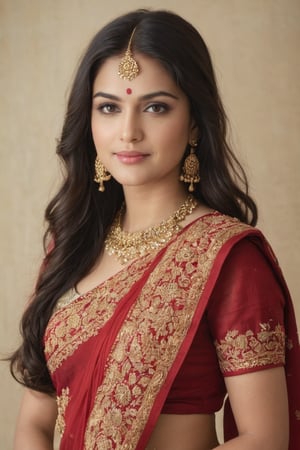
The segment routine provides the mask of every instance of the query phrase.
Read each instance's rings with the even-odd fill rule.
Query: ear
[[[195,122],[193,118],[192,120],[190,130],[189,143],[192,140],[197,140],[198,142],[200,135],[200,131],[198,126]]]

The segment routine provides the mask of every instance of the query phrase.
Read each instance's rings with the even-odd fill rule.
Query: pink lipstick
[[[135,164],[142,161],[147,157],[148,157],[148,154],[143,153],[135,151],[120,151],[115,154],[119,161],[120,161],[125,164]]]

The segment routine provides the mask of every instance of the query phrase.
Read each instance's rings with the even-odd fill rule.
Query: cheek
[[[165,145],[171,147],[176,154],[183,154],[185,150],[188,143],[189,138],[189,134],[190,134],[188,125],[180,121],[181,122],[174,123],[172,127],[170,127],[170,128],[167,135],[165,139]]]
[[[91,128],[93,140],[95,145],[97,149],[102,147],[105,142],[106,142],[107,138],[106,139],[107,129],[106,131],[102,124],[100,125],[98,121],[92,118],[91,123]]]

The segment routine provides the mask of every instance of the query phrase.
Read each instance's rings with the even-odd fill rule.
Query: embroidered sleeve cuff
[[[258,325],[260,329],[257,333],[249,329],[245,333],[241,333],[237,330],[229,330],[223,340],[215,341],[218,358],[221,370],[224,376],[236,375],[241,373],[245,373],[266,368],[285,365],[285,332],[281,324],[279,324],[272,328],[270,323],[262,323]]]

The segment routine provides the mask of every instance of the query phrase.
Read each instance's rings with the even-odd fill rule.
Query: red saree
[[[96,288],[81,296],[70,297],[70,292],[61,299],[48,325],[45,335],[45,353],[49,369],[58,397],[58,427],[62,434],[60,450],[90,450],[95,449],[144,450],[174,380],[187,354],[209,301],[224,262],[234,245],[245,237],[252,237],[258,241],[262,250],[268,258],[285,292],[286,304],[286,368],[291,414],[291,441],[289,450],[295,450],[300,438],[300,392],[295,390],[297,375],[299,381],[299,347],[294,316],[288,293],[277,264],[269,247],[260,232],[236,220],[213,212],[201,218],[186,227],[167,245],[154,256],[148,255],[134,262]],[[225,435],[227,440],[236,434],[230,408],[226,408],[225,421]]]

